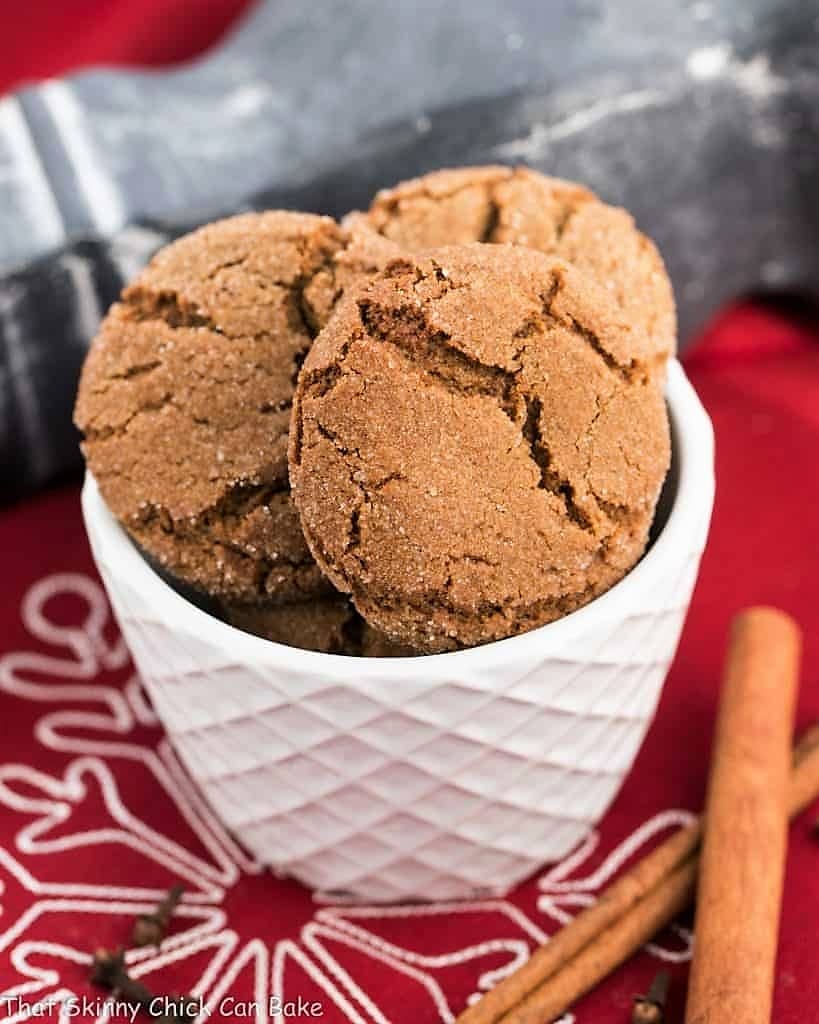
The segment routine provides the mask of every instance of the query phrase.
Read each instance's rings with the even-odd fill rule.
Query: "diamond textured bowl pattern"
[[[450,899],[505,891],[545,862],[564,856],[605,813],[631,766],[653,716],[676,647],[707,534],[713,496],[713,453],[709,420],[676,364],[668,386],[680,476],[671,515],[653,548],[633,572],[606,595],[558,623],[480,649],[417,659],[355,659],[303,652],[250,637],[210,618],[171,590],[150,570],[107,510],[90,476],[82,499],[93,552],[124,635],[156,709],[180,757],[218,815],[246,847],[262,861],[318,890],[369,900]]]

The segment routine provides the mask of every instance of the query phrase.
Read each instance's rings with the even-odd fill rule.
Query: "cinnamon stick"
[[[789,819],[795,818],[811,804],[819,795],[819,743],[815,740],[806,744],[801,739],[794,752],[794,768],[792,772],[789,786],[788,807]]]
[[[739,615],[733,625],[719,714],[706,810],[708,825],[701,850],[695,928],[695,953],[690,975],[685,1024],[770,1024],[785,862],[790,754],[800,642],[798,626],[785,614],[769,608],[753,608]]]
[[[516,1005],[512,1004],[507,1013],[490,1020],[508,1024],[543,1024],[559,1016],[643,946],[692,902],[695,893],[698,856],[695,852],[609,928],[602,931],[575,956],[555,971]],[[795,767],[792,776],[789,809],[791,817],[795,817],[819,795],[819,746],[815,739],[804,747],[801,742],[794,754]],[[558,934],[562,934],[573,927],[579,916]],[[482,1004],[490,993],[469,1009]]]
[[[576,1001],[644,945],[666,924],[689,904],[694,894],[696,879],[696,858],[690,857],[685,863],[675,869],[631,910],[604,931],[556,974],[533,992],[519,1005],[500,1018],[500,1024],[546,1024],[557,1019]]]
[[[675,833],[636,864],[633,868],[602,891],[595,903],[583,910],[567,925],[536,950],[525,964],[487,993],[458,1017],[457,1024],[494,1024],[536,988],[552,976],[591,942],[618,922],[664,879],[689,859],[700,843],[701,827],[699,821]]]
[[[584,910],[531,956],[529,961],[460,1015],[456,1024],[511,1024],[528,1019],[546,1021],[548,1016],[524,1017],[531,999],[537,997],[543,1005],[554,998],[556,1017],[598,983],[675,917],[692,900],[695,884],[697,851],[701,836],[701,823],[697,822],[673,835],[602,892],[596,903]],[[790,816],[797,816],[819,793],[819,727],[818,723],[803,736],[794,752],[789,801]],[[600,938],[626,916],[633,919],[615,935],[615,944]],[[655,900],[648,904],[643,901],[652,892]],[[569,975],[566,971],[574,958],[578,958]],[[558,995],[543,991],[553,985]],[[686,870],[674,878],[674,873],[683,866]],[[582,959],[577,954],[588,951]]]

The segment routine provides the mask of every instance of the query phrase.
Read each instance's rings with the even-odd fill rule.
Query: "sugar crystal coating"
[[[280,211],[236,216],[204,227],[161,250],[109,311],[91,348],[83,370],[75,413],[87,462],[109,507],[143,549],[173,576],[217,598],[241,602],[306,599],[332,590],[309,553],[290,497],[286,455],[292,396],[298,371],[314,337],[344,290],[361,274],[369,273],[394,247],[361,224],[343,230],[330,218]]]
[[[471,244],[393,260],[383,271],[346,296],[308,355],[297,389],[290,440],[291,483],[306,539],[319,565],[339,589],[349,594],[364,618],[393,641],[433,652],[499,639],[556,619],[591,600],[621,578],[642,555],[671,452],[664,400],[651,375],[653,353],[609,292],[569,263],[520,246]]]
[[[638,230],[629,212],[602,202],[590,190],[576,183],[552,178],[524,167],[482,166],[437,171],[378,192],[367,214],[373,229],[406,251],[417,252],[438,246],[479,241],[522,245],[561,257],[581,269],[610,293],[628,319],[644,334],[649,351],[653,354],[652,371],[662,379],[666,360],[676,349],[676,316],[672,288],[661,257],[654,243]]]

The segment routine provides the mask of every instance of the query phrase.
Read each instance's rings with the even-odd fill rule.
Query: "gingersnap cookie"
[[[237,628],[267,640],[310,651],[361,657],[409,657],[419,653],[408,647],[392,643],[388,638],[365,622],[345,595],[334,595],[303,602],[282,604],[228,605],[223,609],[226,620]]]
[[[349,594],[364,618],[394,641],[433,653],[495,640],[547,623],[583,605],[618,581],[642,555],[670,456],[669,428],[663,398],[649,377],[653,356],[608,290],[567,262],[523,247],[473,244],[395,260],[366,284],[347,294],[307,357],[295,396],[289,454],[291,482],[305,537],[319,565],[340,590]]]
[[[292,395],[300,366],[314,338],[346,286],[372,270],[394,247],[361,224],[342,231],[331,218],[277,211],[236,216],[200,229],[163,249],[110,310],[88,355],[81,380],[74,420],[84,436],[83,451],[108,506],[146,553],[175,578],[215,597],[236,602],[301,599],[332,590],[309,553],[290,497],[286,453]]]
[[[315,323],[320,326],[327,322],[340,299],[346,291],[367,279],[393,259],[402,254],[403,250],[399,245],[376,231],[367,216],[357,211],[353,211],[345,216],[340,225],[341,246],[335,250],[331,259],[317,271],[305,289],[305,298]]]
[[[676,350],[676,313],[671,285],[657,247],[639,231],[628,211],[605,204],[589,190],[572,182],[551,178],[524,167],[485,166],[437,171],[378,192],[367,215],[373,229],[405,250],[416,252],[439,246],[477,241],[522,245],[564,258],[595,278],[600,285],[606,288],[638,331],[644,335],[647,349],[656,355],[658,376],[663,377],[665,362]]]

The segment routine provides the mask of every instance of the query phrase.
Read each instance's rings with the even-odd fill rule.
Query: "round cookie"
[[[302,649],[326,653],[345,653],[358,631],[357,622],[360,618],[347,598],[338,594],[304,602],[280,604],[225,605],[223,610],[225,619],[236,628],[271,641]]]
[[[305,537],[318,563],[340,590],[349,593],[364,618],[394,641],[432,652],[496,640],[556,619],[591,600],[623,576],[641,556],[670,457],[669,425],[661,393],[650,381],[651,352],[606,290],[568,263],[524,247],[473,244],[395,260],[356,292],[349,292],[311,350],[300,377],[294,404],[289,453],[291,482]]]
[[[404,252],[401,247],[375,230],[366,215],[355,211],[346,215],[341,224],[340,233],[342,243],[328,262],[319,269],[305,288],[305,300],[318,326],[326,323],[343,294],[382,268],[393,258],[400,256]]]
[[[303,359],[343,288],[370,271],[395,248],[361,223],[342,231],[331,218],[279,211],[233,217],[193,232],[160,251],[107,314],[84,365],[74,419],[84,436],[83,452],[109,507],[143,549],[174,577],[220,599],[239,602],[303,599],[332,590],[309,553],[290,497],[286,453],[293,389]]]
[[[365,622],[345,595],[335,595],[300,603],[224,606],[225,619],[237,628],[265,639],[289,646],[318,652],[361,657],[410,657],[419,653],[408,647],[391,643],[385,636]]]
[[[609,290],[629,320],[645,337],[657,360],[657,375],[662,377],[666,360],[676,349],[676,316],[672,288],[657,247],[638,230],[629,212],[603,203],[589,190],[577,184],[548,177],[524,167],[485,166],[437,171],[379,192],[366,215],[375,230],[405,250],[415,252],[439,246],[477,241],[517,244],[555,255],[575,264]]]

